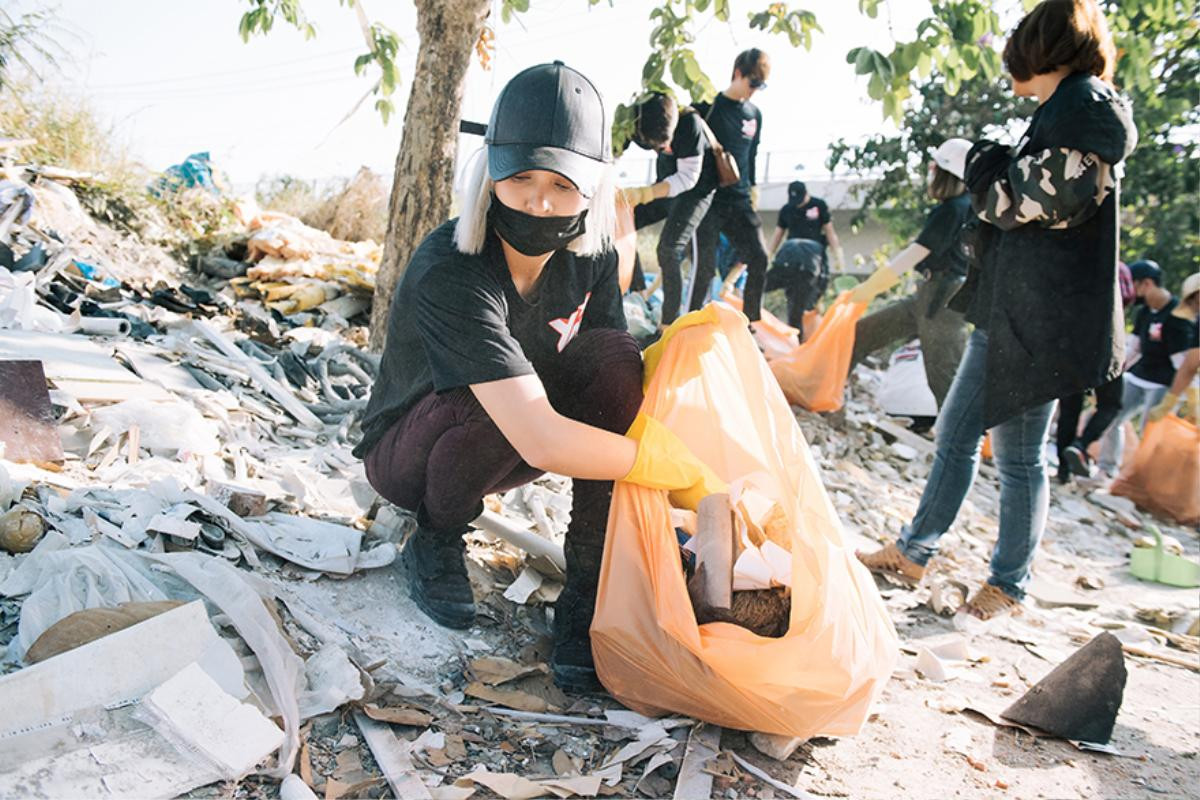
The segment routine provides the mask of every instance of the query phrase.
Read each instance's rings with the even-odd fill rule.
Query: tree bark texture
[[[489,0],[415,0],[419,48],[389,202],[389,221],[371,310],[369,348],[374,351],[383,350],[391,301],[398,282],[411,256],[423,238],[448,218],[451,206],[458,128],[465,79],[476,42],[491,4]]]

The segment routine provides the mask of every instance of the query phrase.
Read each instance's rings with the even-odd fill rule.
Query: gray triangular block
[[[1122,699],[1127,676],[1121,642],[1110,633],[1101,633],[1058,666],[1000,715],[1005,719],[1035,728],[1065,739],[1101,743],[1106,743],[1110,740]]]

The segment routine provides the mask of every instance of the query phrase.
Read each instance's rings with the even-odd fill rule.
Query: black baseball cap
[[[485,137],[490,177],[497,182],[523,171],[536,169],[553,171],[571,180],[585,197],[593,194],[606,166],[612,162],[611,141],[602,98],[592,82],[576,70],[557,61],[527,68],[515,76],[505,85],[496,101]]]
[[[1145,259],[1129,264],[1129,269],[1134,282],[1145,279],[1150,279],[1154,281],[1156,285],[1162,286],[1162,269],[1154,260]]]

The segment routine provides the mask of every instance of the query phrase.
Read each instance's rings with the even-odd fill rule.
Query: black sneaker
[[[431,619],[443,626],[456,629],[467,629],[474,623],[475,614],[474,600],[464,560],[465,546],[462,536],[470,529],[466,526],[458,529],[444,531],[418,526],[401,552],[401,560],[408,580],[410,596]]]
[[[604,690],[596,674],[591,647],[589,631],[594,609],[594,598],[583,598],[568,585],[559,596],[554,609],[554,644],[550,664],[555,684],[563,691],[574,694],[601,694]]]
[[[1073,443],[1065,449],[1063,454],[1067,467],[1072,474],[1082,477],[1089,478],[1094,475],[1094,469],[1091,463],[1091,459],[1084,449]]]

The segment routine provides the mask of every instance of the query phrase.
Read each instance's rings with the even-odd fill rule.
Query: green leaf
[[[684,59],[680,56],[676,56],[671,63],[671,73],[672,79],[676,84],[682,88],[689,86],[691,81],[688,76]]]
[[[871,99],[876,100],[882,99],[884,91],[884,84],[878,72],[872,74],[868,83],[868,94]]]
[[[917,63],[917,68],[919,76],[923,79],[928,78],[932,70],[932,61],[928,51],[924,51],[918,56]]]
[[[868,48],[864,47],[859,49],[855,61],[855,70],[856,74],[867,74],[873,71],[873,61],[872,56],[874,51]]]
[[[848,51],[845,59],[847,64],[855,64],[859,53],[865,48],[857,47]]]
[[[394,111],[394,106],[390,100],[380,98],[375,104],[375,108],[381,116],[384,125],[387,125]]]
[[[872,71],[879,75],[881,79],[884,83],[890,83],[893,79],[895,75],[895,71],[891,61],[888,57],[877,51],[872,51],[871,58],[872,63],[871,67]]]

